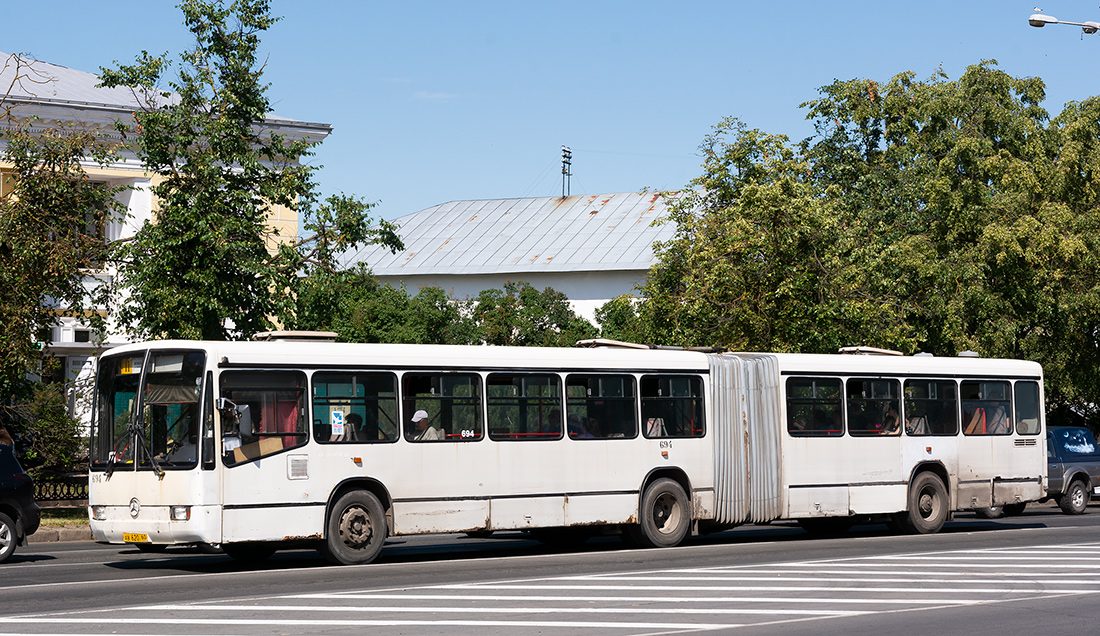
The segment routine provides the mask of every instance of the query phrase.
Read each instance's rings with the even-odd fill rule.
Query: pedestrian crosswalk
[[[538,630],[544,634],[604,633],[629,635],[737,631],[749,627],[869,615],[884,612],[970,606],[1059,595],[1094,593],[1080,581],[1100,579],[1100,543],[997,548],[738,565],[618,572],[440,584],[396,589],[371,588],[183,604],[154,604],[78,613],[50,612],[32,616],[0,617],[0,632],[7,634],[166,634],[165,625],[172,625],[171,634],[217,634],[306,633],[323,628],[325,634],[402,633],[425,634],[442,632],[488,634]]]

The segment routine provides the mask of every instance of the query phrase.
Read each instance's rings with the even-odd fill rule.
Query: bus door
[[[307,386],[305,374],[298,371],[229,370],[221,372],[218,404],[221,426],[223,541],[261,541],[318,535],[323,527],[326,493],[319,497],[311,491],[309,458],[302,448],[308,439]]]
[[[849,510],[856,514],[871,514],[897,511],[899,501],[904,500],[907,475],[903,469],[902,450],[901,382],[895,379],[879,378],[848,378],[845,383],[845,406],[848,437],[843,456],[834,459],[847,471],[844,477],[849,485]]]
[[[1043,478],[1047,472],[1045,445],[1041,436],[1041,407],[1039,381],[1018,380],[1013,383],[1011,408],[1006,410],[1006,433],[996,433],[991,440],[995,474],[993,484],[994,505],[1010,504],[1035,500],[1045,496]]]
[[[994,506],[994,482],[1016,474],[1011,460],[1012,426],[1011,384],[1004,380],[965,380],[960,383],[960,397],[963,435],[959,444],[959,482],[957,508],[962,509]]]

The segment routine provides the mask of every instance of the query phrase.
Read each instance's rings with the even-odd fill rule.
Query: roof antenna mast
[[[572,176],[571,171],[571,149],[568,147],[563,145],[561,148],[562,160],[562,166],[561,170],[563,179],[562,184],[562,198],[565,198],[571,189],[570,177]]]

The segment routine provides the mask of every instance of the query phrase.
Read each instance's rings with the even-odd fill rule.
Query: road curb
[[[33,534],[27,537],[27,542],[31,544],[38,543],[60,542],[73,541],[93,541],[93,536],[89,527],[41,528]]]

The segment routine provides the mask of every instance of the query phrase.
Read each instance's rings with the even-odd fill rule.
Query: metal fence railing
[[[51,475],[38,477],[35,481],[35,500],[40,503],[65,503],[86,501],[88,497],[88,478],[86,474],[70,474],[68,475]]]

